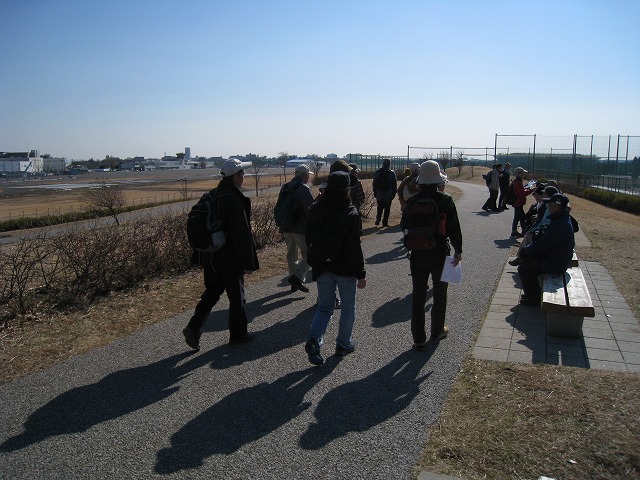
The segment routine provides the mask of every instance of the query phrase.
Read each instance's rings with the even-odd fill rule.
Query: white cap
[[[241,170],[251,167],[251,162],[242,162],[236,159],[227,159],[220,168],[220,172],[223,177],[229,177],[237,173]]]

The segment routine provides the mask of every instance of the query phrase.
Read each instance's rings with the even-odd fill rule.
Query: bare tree
[[[106,210],[114,219],[117,225],[119,222],[118,216],[126,203],[124,192],[122,185],[116,184],[108,184],[103,181],[100,185],[88,189],[84,194],[84,198],[91,208],[95,210]]]
[[[249,169],[253,176],[256,197],[259,195],[259,188],[260,174],[262,170],[263,172],[264,166],[259,159],[253,159],[251,163],[251,167]]]
[[[451,160],[451,156],[449,151],[443,150],[438,155],[437,159],[441,164],[444,170],[446,170],[447,166]]]
[[[464,155],[462,151],[458,151],[456,154],[455,161],[455,165],[458,169],[458,176],[462,175],[461,174],[461,172],[464,162]]]
[[[276,161],[277,159],[277,164],[281,166],[283,169],[284,179],[285,184],[287,180],[286,175],[286,164],[289,159],[289,155],[288,152],[279,152]]]

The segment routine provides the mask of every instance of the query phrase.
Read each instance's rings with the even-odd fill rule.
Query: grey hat
[[[439,164],[433,160],[427,160],[420,165],[420,171],[418,179],[418,184],[431,185],[433,184],[438,185],[443,183],[447,180],[447,176],[441,173]]]
[[[296,167],[294,172],[295,172],[296,175],[301,175],[308,174],[312,175],[313,174],[310,170],[308,166],[304,164],[301,164]]]
[[[548,186],[544,188],[543,200],[547,200],[548,199],[554,195],[559,193],[559,191],[556,187],[552,186]]]
[[[528,173],[524,168],[520,167],[516,167],[514,171],[514,174],[517,176],[522,175]]]

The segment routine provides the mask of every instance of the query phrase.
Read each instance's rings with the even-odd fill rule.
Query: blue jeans
[[[317,309],[310,328],[309,339],[314,338],[322,345],[328,323],[331,318],[335,308],[336,296],[336,286],[338,290],[341,302],[340,317],[336,344],[346,348],[352,346],[352,332],[355,319],[355,298],[357,283],[357,279],[353,277],[340,276],[330,272],[324,271],[317,279],[318,302]]]

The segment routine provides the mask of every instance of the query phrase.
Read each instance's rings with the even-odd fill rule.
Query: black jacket
[[[212,190],[218,197],[218,208],[226,238],[226,242],[223,248],[214,254],[203,254],[194,250],[192,259],[195,264],[211,263],[215,270],[228,273],[239,273],[243,271],[253,271],[258,270],[259,264],[250,224],[251,214],[251,201],[234,185],[230,178],[221,180],[217,188]]]
[[[312,269],[312,276],[315,281],[323,271],[328,271],[341,276],[355,277],[361,279],[366,277],[363,254],[360,239],[360,216],[357,210],[353,205],[343,206],[335,208],[325,208],[320,200],[309,207],[309,215],[306,234],[306,241],[309,248],[307,256],[307,260]],[[322,242],[318,242],[318,238],[323,238]]]
[[[575,245],[575,240],[573,227],[571,223],[568,211],[562,211],[548,216],[551,220],[545,233],[536,241],[523,248],[522,253],[525,258],[531,260],[538,261],[538,267],[540,272],[545,273],[564,273],[570,265]]]

